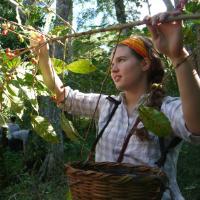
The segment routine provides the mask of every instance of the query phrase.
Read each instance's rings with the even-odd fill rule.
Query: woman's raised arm
[[[151,32],[153,41],[155,46],[160,52],[164,54],[170,58],[174,66],[176,74],[180,95],[182,102],[182,106],[185,122],[188,129],[196,135],[200,135],[200,105],[199,107],[200,99],[200,79],[198,74],[189,56],[189,54],[183,46],[182,22],[180,21],[173,22],[167,23],[164,22],[167,17],[175,13],[161,13],[152,17],[148,17],[146,18],[149,31]]]
[[[64,100],[64,91],[63,84],[61,80],[57,74],[56,74],[55,70],[52,65],[51,61],[49,57],[49,46],[50,45],[46,44],[45,45],[35,52],[38,56],[39,60],[39,65],[43,78],[45,84],[48,88],[49,90],[53,92],[56,96],[57,101],[60,102]],[[42,44],[47,41],[43,35],[37,35],[32,39],[30,39],[30,42],[31,46],[39,46],[37,45]]]

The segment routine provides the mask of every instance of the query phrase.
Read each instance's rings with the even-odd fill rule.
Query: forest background
[[[8,148],[1,145],[0,152],[0,199],[5,200],[42,200],[67,199],[68,186],[64,169],[64,164],[71,161],[85,159],[89,148],[94,140],[96,130],[92,124],[83,149],[83,143],[78,141],[78,137],[85,137],[91,120],[85,118],[72,116],[57,108],[51,97],[52,95],[43,84],[34,55],[22,52],[29,47],[29,38],[33,28],[47,35],[47,39],[93,29],[103,28],[113,24],[124,23],[140,20],[142,16],[151,14],[151,7],[159,1],[163,3],[168,11],[173,10],[179,2],[178,0],[158,0],[154,1],[142,0],[59,0],[52,1],[48,0],[41,1],[36,0],[0,0],[0,24],[1,28],[0,43],[0,105],[1,109],[0,118],[0,123],[3,127],[11,115],[17,115],[17,121],[21,128],[32,130],[25,153],[20,151],[14,152]],[[109,57],[111,50],[115,45],[119,35],[117,31],[101,33],[74,38],[70,38],[64,41],[51,43],[50,53],[55,67],[64,83],[83,92],[100,92],[101,88],[104,94],[118,94],[110,78],[102,85],[106,76],[109,63]],[[200,147],[186,143],[183,144],[178,163],[178,182],[185,198],[189,200],[200,200]],[[184,21],[184,43],[190,52],[193,53],[194,62],[199,72],[200,68],[200,20]],[[175,74],[170,62],[167,58],[162,57],[165,66],[166,76],[164,84],[168,95],[177,96],[178,92]],[[120,35],[121,39],[132,34],[138,34],[150,36],[145,26],[124,29]],[[192,0],[187,3],[184,12],[186,14],[200,13],[200,0]],[[80,136],[69,139],[69,135],[65,135],[63,124],[69,123],[70,119]],[[12,25],[12,30],[8,21],[13,21],[21,25]],[[141,7],[146,7],[147,13],[140,13]],[[79,60],[78,67],[75,61]]]

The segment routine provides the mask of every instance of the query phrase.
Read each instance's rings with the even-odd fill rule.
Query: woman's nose
[[[116,63],[112,63],[111,66],[111,71],[114,72],[119,70],[117,64]]]

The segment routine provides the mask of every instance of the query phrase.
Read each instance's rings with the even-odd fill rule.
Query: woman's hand
[[[160,52],[164,54],[170,58],[175,65],[185,58],[188,54],[186,50],[184,49],[183,44],[182,23],[181,21],[167,22],[164,21],[170,16],[174,16],[180,14],[179,10],[174,12],[168,12],[160,13],[151,17],[147,16],[144,20],[145,20],[148,28],[152,36],[152,38],[154,45],[157,49]]]
[[[30,36],[30,46],[33,47],[34,47],[33,52],[37,54],[39,56],[43,56],[48,54],[49,46],[48,44],[44,44],[46,43],[46,39],[44,35],[31,31]]]

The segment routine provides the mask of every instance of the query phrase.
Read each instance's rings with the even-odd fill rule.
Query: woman
[[[159,58],[154,49],[150,40],[146,38],[137,36],[122,41],[113,52],[111,58],[112,62],[111,71],[111,76],[117,88],[122,91],[115,99],[121,101],[117,108],[113,117],[104,132],[96,147],[96,161],[105,161],[116,162],[125,139],[127,135],[137,120],[138,115],[137,108],[148,97],[149,101],[145,103],[161,110],[169,119],[174,132],[165,143],[169,143],[170,140],[176,136],[190,142],[196,143],[200,143],[200,108],[199,104],[200,100],[200,80],[198,75],[192,64],[189,54],[183,46],[183,42],[181,30],[181,22],[165,23],[161,23],[171,14],[167,13],[162,13],[151,17],[145,18],[148,28],[152,35],[153,43],[157,50],[169,57],[173,64],[177,79],[180,94],[180,98],[165,97],[162,88],[151,87],[153,83],[162,83],[164,72]],[[93,114],[100,94],[84,94],[76,90],[73,90],[69,87],[62,88],[63,84],[55,72],[49,59],[48,52],[48,46],[44,46],[37,52],[39,56],[39,65],[43,75],[44,81],[48,88],[56,94],[57,100],[62,107],[72,114],[82,115],[91,117]],[[143,164],[155,166],[160,156],[159,138],[150,132],[140,131],[136,131],[136,133],[131,137],[123,158],[123,162],[135,164]],[[176,165],[180,144],[169,151],[163,167],[169,178],[170,182],[170,188],[175,199],[179,200],[183,199],[178,187],[176,180]],[[99,102],[95,117],[98,121],[99,131],[105,125],[113,108],[113,103],[108,100],[105,95],[102,95]],[[170,199],[169,193],[165,192],[163,199]],[[38,37],[39,43],[44,42],[44,37]],[[137,127],[143,130],[143,125],[140,121]]]

